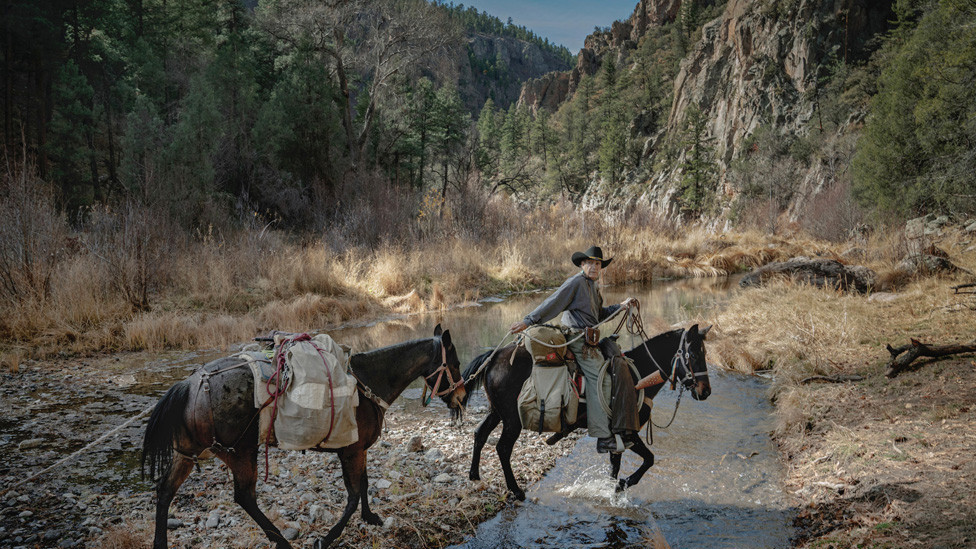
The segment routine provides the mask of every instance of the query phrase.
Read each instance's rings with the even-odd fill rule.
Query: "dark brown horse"
[[[144,441],[142,458],[143,472],[148,462],[151,477],[158,481],[154,549],[167,548],[167,513],[174,496],[191,471],[198,458],[215,456],[225,462],[233,474],[235,500],[258,524],[278,549],[291,547],[279,530],[260,510],[256,502],[257,460],[259,452],[259,412],[254,405],[254,380],[250,369],[237,358],[227,357],[209,363],[185,380],[174,385],[160,400],[149,419]],[[324,538],[315,541],[315,547],[327,547],[337,539],[361,501],[363,521],[377,526],[383,521],[368,508],[366,452],[379,438],[385,410],[414,379],[423,376],[428,387],[452,408],[458,408],[466,395],[459,372],[460,364],[449,331],[442,331],[438,324],[432,338],[411,341],[350,356],[352,372],[358,378],[361,397],[356,412],[359,440],[350,446],[325,451],[338,453],[348,498],[343,515]]]
[[[533,366],[531,356],[523,346],[510,345],[499,350],[483,370],[482,365],[491,355],[490,351],[472,360],[464,372],[468,396],[483,385],[490,404],[489,413],[476,430],[469,479],[479,481],[481,452],[491,432],[502,422],[503,430],[496,447],[508,488],[517,500],[524,500],[526,494],[518,485],[511,467],[511,457],[514,445],[522,429],[517,407],[517,397]],[[705,400],[711,392],[705,359],[704,339],[710,327],[700,330],[695,325],[688,329],[666,332],[643,342],[624,354],[635,362],[641,378],[660,370],[664,379],[673,378],[697,400]],[[623,439],[632,444],[631,449],[645,460],[633,474],[617,483],[618,490],[637,484],[654,462],[654,455],[636,434]],[[621,453],[611,453],[611,476],[616,479],[620,469]],[[644,425],[650,419],[651,407],[645,403],[641,406],[639,414],[640,424]],[[586,427],[585,406],[581,405],[578,420],[569,430]],[[653,398],[663,385],[645,389],[644,400]],[[567,433],[552,435],[547,442],[552,445]],[[598,398],[592,393],[586,398]],[[467,396],[462,403],[467,404]]]

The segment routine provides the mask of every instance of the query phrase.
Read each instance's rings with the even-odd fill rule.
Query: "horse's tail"
[[[145,470],[148,461],[151,480],[155,481],[167,474],[172,464],[175,437],[183,419],[183,415],[188,404],[190,384],[188,380],[184,380],[177,383],[166,392],[156,405],[148,421],[142,449],[141,468],[142,478],[146,477]]]
[[[483,385],[485,373],[488,368],[481,368],[484,362],[492,355],[494,351],[487,351],[472,360],[462,373],[462,376],[465,381],[465,388],[466,394],[461,403],[463,407],[467,405],[468,400],[474,392]]]

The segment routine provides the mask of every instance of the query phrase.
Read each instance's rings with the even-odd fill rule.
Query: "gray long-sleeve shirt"
[[[580,272],[568,279],[534,310],[524,318],[524,322],[529,325],[547,322],[563,311],[562,323],[568,327],[575,329],[581,329],[595,325],[615,312],[620,308],[619,304],[603,307],[603,299],[595,281],[589,279]]]

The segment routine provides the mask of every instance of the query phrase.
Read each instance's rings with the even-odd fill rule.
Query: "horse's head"
[[[460,409],[465,398],[466,393],[463,378],[460,372],[460,363],[455,346],[452,341],[449,330],[442,330],[440,324],[435,327],[434,336],[434,341],[437,348],[436,359],[429,364],[427,369],[424,373],[426,387],[431,390],[431,395],[440,397],[451,409]]]
[[[681,340],[674,359],[675,376],[691,394],[695,400],[706,400],[711,392],[707,369],[704,341],[711,325],[700,331],[697,324],[682,333]]]

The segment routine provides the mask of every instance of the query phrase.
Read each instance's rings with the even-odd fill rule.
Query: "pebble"
[[[310,522],[316,522],[331,523],[334,519],[333,515],[324,507],[320,505],[311,505],[309,508],[309,512]]]
[[[431,462],[435,462],[443,459],[444,455],[442,451],[438,448],[433,448],[429,450],[424,456],[427,461]]]
[[[34,513],[32,511],[26,510],[18,514],[19,519],[20,518],[27,518],[32,517]]]
[[[207,521],[206,519],[205,527],[210,528],[215,528],[219,526],[220,522],[220,514],[216,511],[212,511],[208,516]]]
[[[431,480],[436,483],[447,483],[451,482],[452,478],[450,474],[444,473],[440,473]]]
[[[287,540],[291,541],[297,539],[299,532],[297,528],[285,528],[282,532],[283,537]]]
[[[38,438],[34,438],[21,441],[18,445],[18,450],[26,450],[36,448],[40,446],[44,441],[44,439]]]
[[[182,527],[183,523],[180,519],[172,518],[171,518],[167,520],[167,528],[170,529],[176,529]]]

